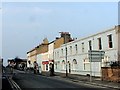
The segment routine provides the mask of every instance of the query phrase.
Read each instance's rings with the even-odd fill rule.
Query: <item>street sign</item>
[[[102,64],[102,60],[104,57],[105,52],[104,51],[94,50],[89,50],[88,53],[90,64],[90,83],[92,80],[92,66],[91,62],[101,62],[101,66]]]
[[[93,50],[89,50],[88,53],[90,62],[101,62],[104,57],[105,52],[103,51]]]

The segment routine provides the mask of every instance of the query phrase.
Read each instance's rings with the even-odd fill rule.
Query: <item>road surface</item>
[[[14,70],[14,73],[16,73],[12,75],[12,79],[16,82],[21,89],[22,90],[35,90],[33,89],[37,90],[46,89],[46,90],[50,89],[54,90],[52,89],[59,90],[57,89],[65,90],[67,89],[72,90],[70,89],[75,90],[73,89],[77,90],[75,89],[80,90],[111,90],[113,89],[103,87],[99,87],[98,85],[98,87],[94,85],[86,85],[85,83],[81,83],[69,80],[69,79],[64,78],[57,76],[50,77],[48,76],[37,75],[32,73],[28,73],[27,71],[27,73],[23,71]],[[9,69],[6,69],[6,75],[7,73],[10,74]],[[3,81],[3,86],[6,86],[5,83],[6,85],[6,82],[4,83]]]
[[[18,72],[20,73],[16,73],[13,78],[13,80],[23,89],[21,90],[28,89],[37,89],[41,88],[45,89],[46,87],[46,89],[50,88],[48,89],[53,88],[51,89],[55,88],[56,89],[54,90],[59,89],[65,90],[69,88],[70,89],[77,89],[81,90],[79,89],[84,90],[82,89],[87,90],[98,90],[96,89],[100,90],[107,90],[106,88],[102,88],[100,89],[100,87],[97,87],[97,88],[93,86],[89,86],[89,85],[87,86],[83,84],[85,83],[80,84],[80,83],[70,81],[63,78],[59,78],[54,76],[53,77],[49,77],[45,76],[32,74],[28,73],[22,73]],[[111,89],[107,89],[109,90]]]

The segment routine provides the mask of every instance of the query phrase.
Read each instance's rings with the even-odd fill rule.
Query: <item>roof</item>
[[[108,29],[101,32],[95,33],[97,34],[89,35],[89,36],[78,39],[77,40],[66,43],[68,45],[72,43],[74,43],[88,38],[99,35],[100,34],[106,33],[107,32],[112,31],[116,29],[116,27],[120,26],[119,24],[118,26],[114,26],[114,27]],[[60,46],[65,46],[65,44],[64,44]]]

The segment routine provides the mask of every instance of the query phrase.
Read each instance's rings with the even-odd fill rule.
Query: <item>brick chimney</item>
[[[61,33],[61,37],[65,38],[64,39],[64,43],[67,43],[70,42],[71,38],[71,34],[68,32],[59,32]],[[66,38],[66,42],[65,41]]]

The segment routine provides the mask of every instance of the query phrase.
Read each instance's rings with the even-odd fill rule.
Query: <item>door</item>
[[[69,61],[68,64],[68,73],[71,73],[71,65]]]

